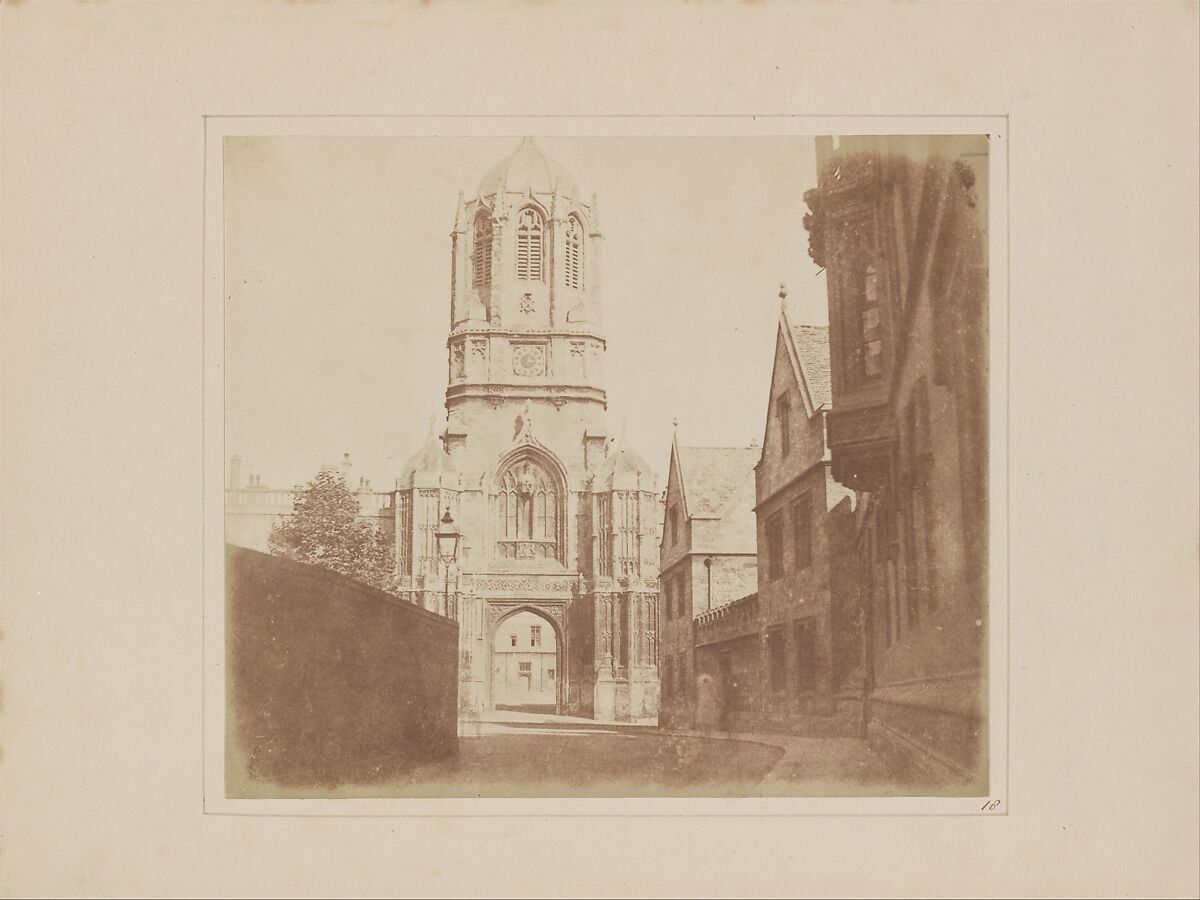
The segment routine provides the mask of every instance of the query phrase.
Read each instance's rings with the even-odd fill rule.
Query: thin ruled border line
[[[1003,811],[987,814],[991,817],[1009,816],[1012,761],[1012,555],[1009,550],[1012,533],[1012,409],[1008,408],[1012,389],[1012,191],[1012,161],[1009,156],[1010,113],[712,113],[484,114],[462,113],[305,113],[299,114],[203,113],[202,196],[200,203],[200,365],[200,491],[200,681],[200,735],[203,743],[200,758],[200,811],[206,816],[293,818],[583,818],[907,818],[918,817],[975,818],[984,811],[956,812],[587,812],[370,812],[263,812],[214,811],[208,809],[208,743],[205,686],[208,681],[208,649],[205,632],[208,579],[208,549],[205,538],[206,461],[208,457],[208,423],[206,419],[206,350],[208,343],[205,315],[205,276],[208,265],[208,205],[209,119],[494,119],[591,119],[1002,119],[1004,123],[1004,305],[1004,474],[1004,596],[1004,784]],[[606,800],[611,799],[697,800],[722,798],[668,797],[642,798],[603,797],[543,798],[536,799]],[[465,797],[425,798],[352,798],[356,800],[461,800],[480,799]],[[766,800],[842,799],[825,797],[774,797],[736,798]],[[224,345],[222,341],[222,399],[224,403]],[[224,449],[224,412],[222,408],[221,444]],[[895,799],[869,796],[845,799]],[[989,278],[988,301],[991,309],[992,292]],[[993,399],[989,391],[989,414]],[[485,798],[492,800],[531,798]]]

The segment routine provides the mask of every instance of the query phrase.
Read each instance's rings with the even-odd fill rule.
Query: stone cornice
[[[582,385],[565,386],[559,384],[471,382],[451,385],[446,392],[446,403],[471,399],[478,399],[493,402],[505,402],[530,399],[557,402],[579,401],[584,402],[595,402],[607,405],[606,393],[603,389]]]
[[[587,338],[606,346],[606,339],[595,330],[572,330],[559,328],[539,329],[511,329],[503,327],[496,327],[486,323],[460,323],[453,328],[447,340],[447,346],[456,339],[471,336],[477,337],[497,336],[520,340],[533,336],[544,337],[561,337],[574,339]]]

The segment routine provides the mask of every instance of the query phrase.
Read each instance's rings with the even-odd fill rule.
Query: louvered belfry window
[[[536,210],[527,208],[521,212],[518,222],[517,239],[517,279],[522,280],[542,280],[543,238],[543,225],[542,218]]]
[[[568,222],[566,237],[565,258],[565,282],[567,287],[578,289],[583,287],[583,227],[577,218],[571,217]]]
[[[484,215],[480,215],[475,222],[473,248],[473,264],[474,286],[480,287],[491,283],[492,241],[492,227],[490,219]]]
[[[881,312],[879,304],[879,277],[877,269],[872,265],[867,265],[863,275],[862,302],[862,372],[868,377],[876,377],[882,374],[883,368],[881,318]]]

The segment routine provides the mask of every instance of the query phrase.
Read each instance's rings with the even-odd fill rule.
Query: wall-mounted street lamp
[[[437,546],[439,555],[446,567],[443,615],[450,616],[450,606],[449,601],[450,567],[457,554],[461,536],[451,516],[448,505],[436,531]]]

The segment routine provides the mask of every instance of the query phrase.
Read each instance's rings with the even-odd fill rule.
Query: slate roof
[[[726,499],[719,513],[721,538],[723,552],[741,552],[753,554],[757,552],[757,519],[755,511],[756,499],[756,481],[754,469],[750,469]],[[755,448],[754,460],[757,461],[760,448]]]
[[[827,326],[804,325],[791,326],[792,336],[802,369],[802,374],[809,391],[814,407],[832,407],[832,398],[829,354],[829,330]]]
[[[752,517],[754,502],[754,468],[761,455],[761,448],[677,447],[680,475],[688,516],[719,517],[735,494],[748,496],[746,509]]]

